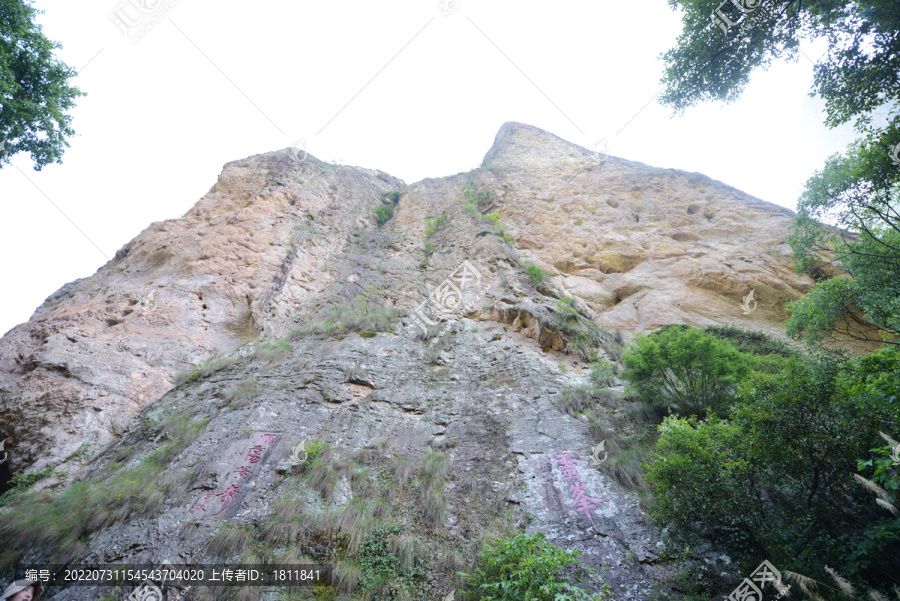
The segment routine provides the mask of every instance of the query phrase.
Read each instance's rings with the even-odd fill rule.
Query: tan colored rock
[[[406,188],[391,220],[376,232],[372,210],[382,203],[382,193],[404,187],[402,182],[376,170],[328,165],[313,158],[296,163],[287,149],[228,163],[209,192],[181,218],[151,224],[94,275],[63,286],[40,306],[29,321],[16,327],[0,340],[0,428],[13,436],[12,471],[60,464],[85,441],[106,443],[140,410],[171,388],[176,374],[201,360],[231,351],[255,336],[280,337],[328,301],[360,295],[363,283],[378,275],[384,302],[412,310],[464,260],[470,260],[484,276],[482,295],[469,315],[480,320],[498,320],[549,349],[565,350],[565,340],[543,326],[522,300],[571,295],[605,328],[636,335],[672,323],[731,324],[784,337],[785,304],[804,295],[813,281],[793,273],[785,240],[792,213],[699,174],[660,169],[613,157],[597,165],[587,150],[534,127],[507,122],[485,158],[489,166],[467,174],[421,181]],[[464,188],[469,180],[481,191],[492,190],[494,198],[479,209],[499,214],[501,226],[516,239],[516,249],[502,242],[491,225],[464,211]],[[521,266],[532,261],[557,275],[539,291],[532,289]],[[426,241],[426,219],[446,214],[448,220]],[[756,311],[744,316],[740,302],[753,289],[758,304]],[[422,268],[426,243],[436,248]],[[352,242],[365,233],[363,246]]]

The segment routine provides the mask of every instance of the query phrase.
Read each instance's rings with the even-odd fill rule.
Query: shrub
[[[822,568],[827,563],[846,577],[876,587],[897,582],[893,579],[900,570],[900,556],[893,552],[900,537],[900,520],[871,499],[871,493],[852,478],[860,466],[871,481],[884,483],[889,495],[893,480],[878,471],[878,463],[858,461],[883,440],[878,431],[900,431],[900,350],[883,350],[868,357],[844,363],[827,357],[789,359],[786,370],[776,375],[754,373],[739,388],[738,402],[729,410],[730,421],[667,418],[662,425],[656,454],[646,470],[652,493],[651,516],[684,541],[698,541],[702,535],[737,560],[751,564],[763,555],[776,565],[822,580],[828,578]]]
[[[446,214],[442,214],[442,215],[436,218],[427,218],[426,220],[427,226],[425,230],[425,237],[427,238],[432,236],[446,219]]]
[[[179,487],[178,476],[170,476],[160,481],[173,458],[206,427],[208,420],[190,421],[186,415],[178,414],[162,422],[159,429],[168,433],[170,440],[149,454],[141,463],[130,469],[123,469],[115,464],[110,464],[105,475],[74,483],[54,495],[29,490],[20,492],[4,501],[12,507],[0,515],[0,548],[8,550],[0,559],[0,571],[19,556],[22,540],[30,541],[31,549],[39,548],[49,554],[51,562],[56,559],[72,560],[92,532],[124,519],[137,519],[155,514],[164,502],[164,498]]]
[[[592,364],[589,374],[589,380],[596,386],[609,386],[613,378],[613,369],[611,364],[606,360],[601,357]]]
[[[386,204],[375,208],[373,212],[379,227],[383,225],[392,218],[393,213],[395,205],[391,204]]]
[[[594,573],[593,568],[582,568],[576,558],[582,554],[578,551],[559,550],[547,541],[543,533],[532,535],[519,535],[510,540],[500,540],[495,546],[488,543],[478,558],[478,566],[474,575],[462,573],[472,592],[466,596],[483,601],[519,601],[526,599],[537,601],[556,601],[560,599],[575,601],[601,600],[607,598],[606,592],[591,596],[583,589],[570,583],[561,572],[570,564],[579,569]],[[580,583],[582,579],[576,576],[575,581]]]
[[[647,336],[642,335],[635,339],[632,349],[623,356],[624,369],[622,376],[629,384],[631,391],[648,406],[673,406],[681,412],[703,416],[709,413],[723,413],[734,397],[737,383],[750,372],[750,362],[729,343],[694,328],[668,328]]]
[[[618,345],[614,341],[614,337],[600,328],[590,319],[581,314],[576,308],[573,297],[563,297],[555,302],[555,311],[550,319],[542,322],[542,326],[549,326],[557,330],[564,335],[580,357],[585,360],[595,360],[597,356],[595,348],[601,346],[614,355],[618,353]]]
[[[22,474],[11,478],[8,484],[11,488],[9,489],[0,496],[0,508],[9,503],[12,498],[18,493],[26,490],[39,480],[54,475],[54,467],[48,467],[41,471]]]
[[[390,200],[395,206],[399,201],[401,194],[400,190],[393,190],[395,191],[390,191],[383,193],[381,197],[384,199]]]
[[[536,265],[532,264],[525,264],[525,270],[533,287],[536,287],[544,283],[545,279],[549,274]]]

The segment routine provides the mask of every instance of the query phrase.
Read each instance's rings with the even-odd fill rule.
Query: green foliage
[[[379,227],[383,225],[392,218],[395,205],[393,204],[385,204],[375,208],[373,212]]]
[[[381,293],[375,286],[369,285],[364,288],[364,294],[356,296],[354,300],[363,303],[366,316],[368,313],[369,305],[374,303]]]
[[[0,496],[0,507],[7,505],[13,497],[19,493],[28,489],[37,481],[47,477],[53,476],[55,468],[51,466],[37,472],[27,473],[12,477],[8,483],[10,488]]]
[[[525,270],[533,287],[537,287],[542,284],[549,275],[546,271],[542,270],[539,266],[530,263],[525,265]]]
[[[399,583],[408,588],[420,588],[423,583],[425,574],[423,565],[414,561],[415,555],[414,551],[415,545],[404,545],[399,557],[391,551],[389,537],[401,531],[401,525],[397,523],[387,525],[378,526],[368,535],[359,552],[358,559],[360,574],[359,583],[362,588],[371,591],[376,590],[387,584]]]
[[[425,237],[428,238],[432,236],[446,219],[448,215],[443,214],[436,218],[426,218],[427,226],[425,230]]]
[[[723,413],[733,400],[737,383],[750,372],[750,362],[729,343],[695,328],[666,328],[648,336],[640,335],[623,357],[624,370],[622,376],[628,383],[631,390],[646,406],[671,406],[682,412],[702,416],[710,413]]]
[[[309,335],[339,336],[352,332],[378,332],[393,331],[393,324],[399,320],[402,311],[393,307],[389,307],[368,301],[362,297],[358,297],[350,302],[342,302],[327,309],[325,321],[311,321],[300,325],[288,334],[287,339],[293,341]]]
[[[788,240],[794,250],[798,271],[822,279],[821,265],[827,263],[827,249],[832,248],[838,267],[850,276],[819,281],[809,296],[794,302],[787,308],[792,314],[788,327],[790,335],[815,342],[825,338],[882,341],[900,345],[900,214],[896,211],[900,198],[900,171],[894,166],[886,172],[881,164],[885,154],[882,146],[862,140],[851,145],[846,157],[837,155],[830,157],[822,171],[818,171],[808,182],[799,202],[792,233]],[[820,221],[830,221],[858,233],[850,236],[840,230],[833,230],[828,237]]]
[[[465,204],[470,207],[474,208],[478,215],[481,215],[481,207],[489,205],[493,199],[493,192],[489,191],[477,192],[471,181],[466,184],[463,190]]]
[[[614,342],[613,336],[603,330],[590,319],[583,315],[576,309],[574,299],[570,297],[563,297],[555,302],[553,315],[544,325],[548,325],[563,334],[579,356],[586,361],[596,358],[596,348],[601,346],[615,355],[619,349],[618,345]]]
[[[882,337],[900,345],[900,214],[897,209],[900,198],[900,172],[892,162],[890,150],[900,144],[900,104],[893,101],[900,95],[900,55],[897,51],[895,36],[900,27],[900,11],[892,0],[866,0],[850,3],[833,0],[809,3],[791,3],[790,9],[781,10],[776,3],[762,3],[743,18],[740,32],[736,26],[724,32],[709,22],[718,5],[694,0],[670,0],[672,7],[683,9],[683,31],[675,48],[665,53],[666,69],[664,80],[667,87],[659,100],[679,112],[698,102],[709,100],[733,101],[741,94],[755,68],[767,66],[774,58],[797,56],[801,36],[821,36],[830,46],[815,68],[813,90],[826,103],[826,126],[833,127],[855,119],[854,128],[862,136],[850,145],[844,155],[834,155],[808,180],[794,219],[794,232],[787,240],[794,250],[799,270],[820,279],[827,276],[827,246],[833,247],[838,264],[853,280],[840,281],[791,305],[790,333],[814,343],[826,336],[881,342]],[[823,222],[858,233],[858,237],[834,229],[827,237]],[[742,15],[730,4],[724,9],[733,21]]]
[[[732,326],[721,326],[711,325],[706,327],[704,331],[720,339],[729,341],[739,352],[765,356],[770,355],[775,355],[787,358],[798,356],[798,353],[787,344],[760,331],[748,331]]]
[[[383,193],[381,197],[384,199],[390,200],[395,206],[399,201],[401,194],[400,190],[393,190],[395,191],[390,191]]]
[[[871,122],[871,115],[889,99],[898,97],[900,82],[892,75],[900,71],[900,56],[895,51],[893,34],[900,29],[900,14],[891,0],[866,0],[850,4],[834,0],[798,4],[790,10],[772,10],[772,6],[762,3],[741,25],[748,25],[742,34],[735,26],[725,33],[710,21],[718,3],[689,0],[672,0],[669,5],[682,10],[683,28],[676,47],[663,54],[666,66],[663,82],[668,86],[659,99],[679,112],[699,102],[713,100],[729,102],[739,98],[754,69],[767,66],[772,60],[784,56],[798,59],[799,43],[802,35],[816,34],[828,39],[829,49],[814,69],[814,91],[825,101],[827,114],[826,125],[833,127],[858,117],[857,130],[864,130]],[[733,22],[742,15],[736,8],[730,5],[725,12]]]
[[[613,380],[613,368],[609,361],[601,357],[599,357],[597,361],[592,364],[589,374],[589,380],[596,386],[609,386],[611,381]]]
[[[207,377],[212,374],[234,365],[240,362],[240,357],[214,357],[201,362],[197,364],[196,369],[190,372],[178,372],[175,377],[175,385],[180,386],[188,382],[202,379]]]
[[[570,583],[562,572],[569,564],[593,574],[593,568],[583,568],[577,560],[581,552],[558,549],[548,542],[543,534],[539,532],[533,535],[519,535],[510,540],[499,540],[495,546],[489,542],[479,556],[475,575],[461,573],[469,585],[470,593],[465,593],[468,598],[484,601],[520,601],[526,599],[537,601],[597,601],[608,598],[606,592],[591,596],[583,589]],[[581,583],[582,577],[575,577],[575,582]]]
[[[72,117],[66,112],[74,106],[74,99],[85,94],[77,88],[68,85],[68,81],[77,75],[77,71],[55,58],[52,52],[62,46],[48,39],[34,18],[43,12],[33,8],[23,0],[0,0],[0,100],[0,142],[6,142],[0,150],[0,166],[10,163],[10,157],[20,151],[29,151],[37,171],[53,161],[60,163],[65,148],[71,146],[66,139],[76,133],[70,126]]]
[[[252,358],[255,361],[261,362],[267,366],[271,366],[287,357],[291,350],[292,346],[287,340],[279,339],[281,340],[266,341],[258,343],[255,348]]]
[[[701,422],[671,416],[662,423],[656,455],[646,468],[652,495],[651,516],[683,540],[697,542],[700,537],[711,537],[715,545],[742,562],[753,563],[762,555],[783,569],[824,578],[823,565],[830,565],[846,577],[876,586],[895,582],[892,575],[900,574],[900,556],[890,551],[900,538],[900,521],[872,502],[871,493],[852,479],[858,467],[876,470],[877,459],[870,465],[857,459],[882,440],[879,430],[900,431],[900,352],[888,348],[871,356],[843,363],[829,357],[791,358],[779,374],[754,373],[740,386],[738,402],[731,407],[729,422],[714,417]]]
[[[160,431],[166,433],[169,439],[133,468],[123,469],[115,463],[108,465],[105,475],[74,483],[54,495],[43,491],[20,490],[4,501],[11,509],[0,514],[0,549],[8,550],[0,560],[0,570],[27,551],[42,549],[51,559],[71,560],[86,552],[86,542],[92,533],[122,520],[149,517],[160,509],[165,499],[184,491],[186,481],[179,475],[163,476],[175,456],[196,438],[209,422],[208,418],[192,422],[185,414],[174,414],[159,424]],[[29,547],[24,549],[20,543],[24,540],[29,541]]]
[[[236,410],[244,407],[255,401],[265,389],[257,384],[256,380],[252,379],[244,379],[234,386],[230,387],[223,392],[222,397],[228,407]]]

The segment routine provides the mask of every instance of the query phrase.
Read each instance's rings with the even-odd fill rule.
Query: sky
[[[701,104],[678,116],[656,102],[664,67],[660,55],[675,45],[682,19],[664,0],[559,0],[553,3],[530,0],[395,0],[391,2],[284,0],[85,0],[77,2],[34,0],[45,35],[63,45],[56,56],[80,72],[72,83],[86,93],[71,112],[76,133],[61,162],[35,172],[29,154],[21,153],[0,170],[0,257],[0,334],[27,320],[43,301],[67,282],[91,275],[152,222],[181,217],[211,188],[225,163],[261,153],[297,146],[324,160],[385,171],[409,183],[463,172],[479,166],[503,122],[519,120],[589,148],[610,135],[609,154],[654,166],[702,173],[760,198],[793,209],[808,177],[855,137],[850,125],[826,129],[823,102],[810,96],[814,62],[827,48],[820,39],[804,42],[797,62],[775,61],[768,70],[757,70],[738,102]]]

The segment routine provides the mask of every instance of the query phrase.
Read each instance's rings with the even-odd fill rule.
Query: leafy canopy
[[[641,335],[636,338],[630,351],[623,356],[624,369],[622,376],[641,401],[650,406],[659,405],[675,406],[679,411],[699,415],[722,412],[733,398],[737,383],[749,373],[751,362],[728,342],[695,328],[683,326],[670,326],[648,336]]]
[[[74,106],[74,98],[86,94],[67,84],[78,72],[53,57],[53,50],[62,46],[45,38],[41,27],[34,22],[35,16],[41,13],[22,0],[0,0],[0,166],[10,163],[10,157],[20,151],[29,151],[37,170],[54,161],[60,164],[64,148],[70,146],[66,139],[74,134],[67,111]]]
[[[717,548],[750,565],[766,557],[781,569],[827,578],[822,566],[829,565],[851,580],[890,590],[900,572],[900,520],[873,500],[872,493],[853,479],[859,468],[893,494],[896,475],[876,471],[880,463],[860,461],[884,443],[879,431],[900,431],[900,351],[889,347],[869,356],[845,363],[826,357],[788,359],[788,366],[779,374],[754,373],[740,386],[737,402],[731,407],[728,421],[715,417],[700,421],[670,416],[663,422],[655,455],[646,467],[652,498],[650,513],[661,525],[669,526],[675,536],[692,544],[710,536]]]

